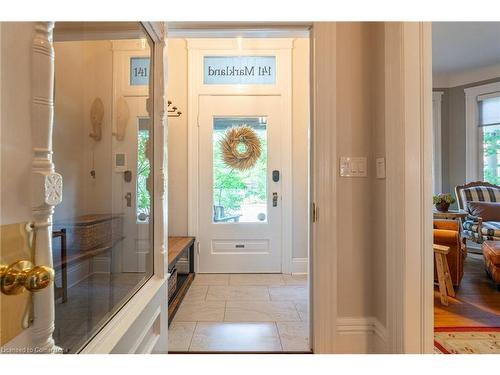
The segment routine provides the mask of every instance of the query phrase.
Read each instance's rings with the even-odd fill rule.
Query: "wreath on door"
[[[227,130],[225,134],[220,141],[219,141],[223,160],[226,165],[238,170],[247,170],[253,167],[261,154],[261,143],[255,131],[250,127],[246,125],[237,127],[233,127]]]

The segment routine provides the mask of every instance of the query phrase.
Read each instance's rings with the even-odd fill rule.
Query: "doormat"
[[[434,329],[434,343],[435,353],[448,354],[500,354],[500,327],[438,327]]]

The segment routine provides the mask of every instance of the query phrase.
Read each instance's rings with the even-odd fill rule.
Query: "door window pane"
[[[233,85],[240,84],[276,84],[276,56],[204,56],[204,84],[229,84]]]
[[[500,167],[499,163],[500,159],[500,125],[495,125],[491,126],[486,126],[482,127],[482,148],[483,172],[484,180],[495,185],[500,185]]]
[[[267,222],[267,117],[215,117],[213,125],[213,223],[252,223]],[[248,127],[257,135],[260,146],[260,155],[252,167],[244,170],[232,167],[224,161],[222,155],[221,142],[231,128]],[[246,146],[240,142],[237,146],[238,153],[246,152]]]
[[[151,169],[150,164],[150,156],[148,155],[151,145],[150,141],[149,118],[140,118],[137,137],[137,191],[136,197],[137,201],[136,204],[137,220],[140,222],[144,222],[149,221],[151,204],[150,201],[150,192],[148,188],[148,184],[150,177],[150,173]]]

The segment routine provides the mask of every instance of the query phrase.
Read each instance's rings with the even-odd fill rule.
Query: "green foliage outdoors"
[[[226,165],[222,159],[219,141],[225,134],[224,130],[214,130],[213,155],[213,199],[214,205],[224,206],[225,214],[230,215],[237,214],[241,207],[241,204],[262,203],[266,202],[267,148],[267,141],[265,137],[265,131],[257,130],[261,144],[261,155],[253,168],[245,171],[236,170]]]
[[[150,211],[150,194],[147,188],[147,182],[150,172],[150,162],[146,154],[146,150],[149,137],[149,131],[142,130],[138,132],[138,138],[137,142],[138,146],[137,155],[137,213],[138,215],[142,213],[149,217]]]
[[[489,165],[487,159],[494,155],[498,155],[498,151],[500,148],[500,129],[496,129],[487,133],[486,130],[483,134],[483,145],[484,167],[483,172],[484,176],[484,180],[488,182],[496,185],[500,185],[500,177],[497,173],[498,167],[498,159],[497,162],[496,168]]]

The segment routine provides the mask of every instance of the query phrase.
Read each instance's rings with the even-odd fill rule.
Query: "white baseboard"
[[[67,271],[67,284],[68,288],[70,288],[89,277],[90,273],[91,275],[90,262],[87,260],[68,266]],[[62,281],[61,270],[56,273],[55,279],[56,285],[61,286]]]
[[[337,319],[337,337],[339,341],[337,344],[337,349],[339,353],[386,353],[387,343],[387,329],[374,317],[342,317]]]
[[[108,274],[110,273],[110,259],[109,255],[104,255],[106,256],[97,256],[93,258],[92,259],[92,273],[97,274],[103,273]]]
[[[308,258],[293,258],[292,261],[292,268],[291,273],[294,274],[308,274]]]

